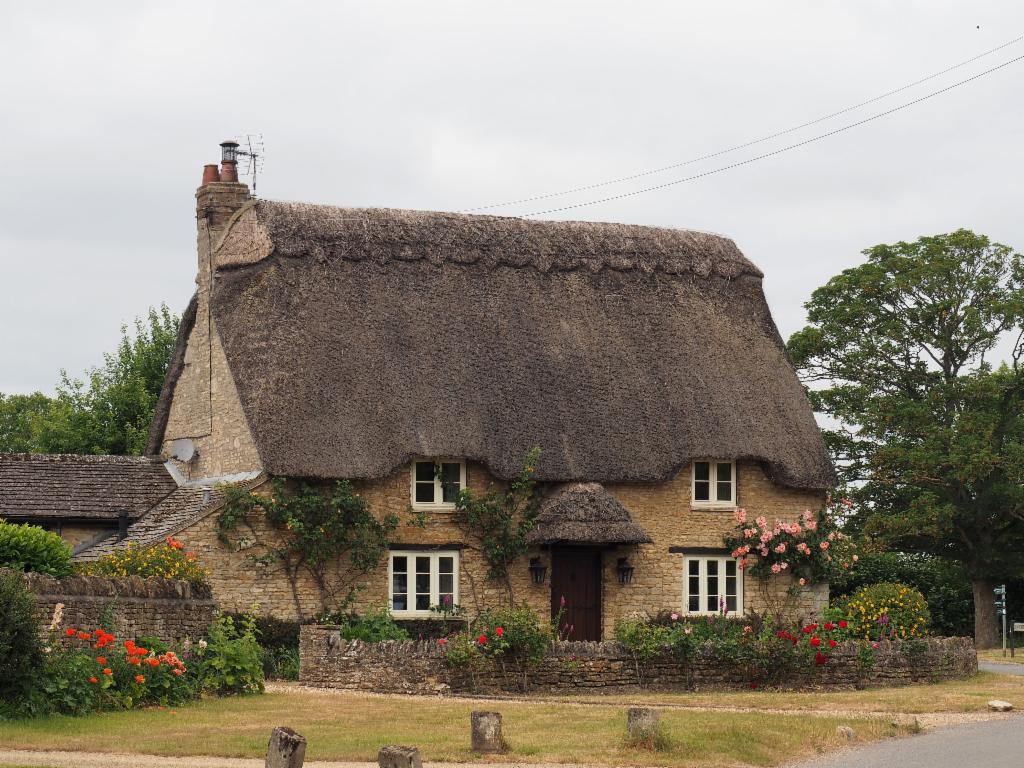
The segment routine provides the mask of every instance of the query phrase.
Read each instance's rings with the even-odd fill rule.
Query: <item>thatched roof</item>
[[[532,545],[549,544],[569,544],[586,545],[651,543],[652,539],[632,518],[628,510],[599,483],[570,483],[554,490],[541,504],[535,526],[528,535],[528,542]]]
[[[146,457],[124,456],[52,454],[0,453],[0,518],[40,521],[62,519],[117,520],[121,511],[126,511],[132,519],[137,517],[176,489],[178,485],[160,460]]]
[[[819,489],[833,484],[833,472],[806,397],[790,365],[763,296],[760,273],[728,239],[704,233],[616,224],[529,221],[511,218],[375,209],[352,209],[258,201],[240,210],[216,253],[212,311],[265,471],[288,476],[381,478],[415,456],[457,456],[484,462],[499,477],[515,476],[526,451],[537,444],[544,450],[536,475],[546,481],[665,481],[697,457],[759,460],[780,484]]]

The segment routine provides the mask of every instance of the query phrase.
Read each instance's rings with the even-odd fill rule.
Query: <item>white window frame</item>
[[[430,558],[430,605],[440,605],[439,576],[439,559],[450,556],[453,560],[453,592],[452,599],[453,607],[459,605],[460,559],[459,550],[395,550],[389,550],[388,561],[388,607],[395,618],[413,618],[430,617],[436,615],[428,609],[424,610],[415,608],[416,593],[415,584],[415,559],[425,557]],[[394,610],[394,557],[407,557],[407,605],[414,607],[403,610]]]
[[[450,464],[458,464],[460,468],[459,481],[459,490],[466,489],[466,462],[460,459],[450,458],[427,459],[421,458],[412,461],[410,475],[410,497],[413,508],[424,510],[454,510],[456,505],[452,502],[437,501],[443,498],[443,485],[440,477],[434,476],[434,502],[416,502],[416,496],[417,481],[416,476],[417,464],[428,463],[433,465]]]
[[[739,566],[735,559],[727,555],[683,555],[683,614],[688,615],[710,615],[719,613],[718,605],[721,597],[725,596],[726,563],[732,562],[736,569],[736,610],[728,610],[728,616],[738,617],[744,615],[744,571]],[[716,561],[718,565],[719,588],[715,596],[715,610],[707,610],[708,587],[707,574],[709,561]],[[702,610],[690,611],[690,598],[693,594],[690,590],[690,562],[699,562],[699,581],[698,604]]]
[[[701,459],[691,462],[691,507],[704,509],[735,510],[737,506],[737,478],[735,461],[731,461],[711,459]],[[709,467],[709,500],[696,500],[696,468],[698,463],[707,463]],[[729,464],[730,468],[731,499],[727,501],[717,499],[718,482],[717,477],[719,464]]]

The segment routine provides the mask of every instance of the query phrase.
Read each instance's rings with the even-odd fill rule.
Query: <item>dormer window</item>
[[[418,460],[413,463],[412,476],[412,505],[416,508],[454,509],[458,494],[466,486],[466,473],[465,462],[450,460]]]
[[[736,478],[734,461],[694,461],[692,467],[692,497],[691,502],[694,507],[702,507],[733,508],[736,504]]]

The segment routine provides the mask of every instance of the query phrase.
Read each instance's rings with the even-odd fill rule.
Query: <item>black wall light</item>
[[[546,577],[547,567],[542,564],[539,557],[532,557],[528,568],[533,584],[538,585],[542,585],[544,582]]]
[[[627,557],[618,558],[617,569],[619,583],[623,585],[629,584],[632,579],[634,571],[634,566],[629,561]]]

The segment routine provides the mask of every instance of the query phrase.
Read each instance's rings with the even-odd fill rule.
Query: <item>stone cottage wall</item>
[[[209,588],[175,580],[137,577],[111,578],[87,576],[72,576],[59,579],[35,573],[24,574],[27,586],[35,597],[40,628],[45,631],[49,627],[57,603],[63,603],[63,617],[59,630],[69,627],[93,629],[101,625],[121,638],[155,637],[169,643],[179,643],[187,638],[196,639],[202,636],[217,614],[218,606],[211,596]],[[103,619],[112,616],[112,627]]]
[[[638,613],[653,615],[663,610],[682,610],[683,590],[683,554],[671,550],[684,547],[723,547],[723,537],[735,527],[732,510],[697,510],[690,507],[690,473],[688,467],[668,482],[655,485],[610,485],[609,490],[629,509],[638,523],[655,539],[652,544],[607,549],[603,555],[603,636],[611,637],[616,619]],[[307,574],[300,574],[294,587],[276,565],[259,565],[246,557],[265,551],[256,541],[273,545],[277,536],[259,520],[251,520],[252,532],[237,531],[254,544],[241,552],[231,552],[217,540],[216,513],[182,531],[179,536],[210,571],[214,594],[225,610],[246,610],[256,602],[264,612],[286,619],[308,618],[323,609],[319,587]],[[394,514],[404,521],[392,539],[396,544],[461,548],[460,603],[472,615],[489,606],[508,604],[509,596],[503,585],[488,580],[486,562],[463,530],[461,517],[451,512],[428,512],[424,527],[409,524],[410,469],[407,464],[382,480],[355,484],[377,515]],[[804,509],[821,509],[822,494],[783,488],[771,482],[755,462],[738,463],[738,502],[752,513],[793,521]],[[359,584],[352,607],[359,611],[388,604],[387,564],[383,560],[378,570],[354,579],[340,572],[329,575],[330,603],[343,597],[353,583]],[[538,557],[550,569],[550,552],[538,547],[510,569],[513,602],[526,603],[541,616],[549,616],[551,607],[550,577],[543,585],[533,585],[527,569],[530,557]],[[786,574],[764,583],[745,576],[745,608],[763,613],[770,605],[780,604],[792,581]],[[789,600],[794,619],[814,617],[827,602],[827,587],[803,589],[799,598]],[[467,467],[468,486],[483,492],[493,480],[484,466],[470,462]],[[618,557],[628,556],[636,569],[631,584],[619,585],[615,568]]]
[[[747,688],[751,679],[743,667],[726,665],[700,651],[693,662],[685,667],[669,657],[638,665],[617,643],[558,642],[543,662],[524,673],[507,666],[504,670],[488,662],[479,666],[473,673],[448,668],[443,649],[436,641],[389,642],[374,644],[342,640],[336,628],[310,624],[300,630],[300,681],[309,686],[352,690],[432,695],[451,693],[518,693],[524,690],[546,693],[625,693],[643,690],[670,691]],[[778,684],[784,688],[813,688],[848,689],[872,686],[892,686],[970,677],[977,672],[977,656],[970,638],[933,638],[926,640],[923,652],[905,653],[902,641],[880,642],[872,668],[865,670],[858,664],[856,643],[845,643],[836,648],[825,665],[798,670]]]

